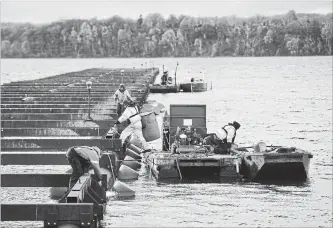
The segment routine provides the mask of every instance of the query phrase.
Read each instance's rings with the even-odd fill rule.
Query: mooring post
[[[123,80],[124,70],[121,70],[121,82],[123,85]]]
[[[86,84],[88,91],[88,116],[86,120],[84,121],[93,121],[93,120],[90,115],[90,92],[92,87],[92,83],[91,81],[87,81]]]

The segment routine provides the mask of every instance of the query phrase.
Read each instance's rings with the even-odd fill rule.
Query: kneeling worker
[[[227,135],[226,137],[227,141],[228,149],[230,149],[235,140],[236,136],[236,133],[238,129],[239,129],[241,125],[236,121],[232,122],[234,123],[229,123],[223,127],[222,128],[225,132],[226,130]]]
[[[203,140],[203,145],[207,145],[211,146],[211,152],[215,153],[216,154],[228,154],[227,143],[226,137],[227,139],[227,133],[225,130],[221,129],[219,129],[216,134],[214,133],[207,135]]]
[[[101,150],[97,147],[77,146],[79,147],[73,147],[69,148],[66,154],[67,159],[72,168],[72,172],[69,183],[69,189],[71,189],[76,183],[83,174],[88,172],[90,168],[93,168],[94,172],[95,175],[100,186],[102,185],[102,177],[100,169],[99,162],[100,159],[102,154]]]

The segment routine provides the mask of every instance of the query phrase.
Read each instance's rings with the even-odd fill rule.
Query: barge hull
[[[308,178],[308,174],[310,158],[309,154],[303,153],[297,153],[283,154],[273,153],[271,154],[254,154],[247,156],[243,158],[243,164],[241,170],[241,174],[243,174],[245,178],[251,181],[273,181],[277,180],[279,181],[283,180],[288,181],[306,181]]]
[[[179,89],[183,91],[184,92],[202,92],[207,91],[207,83],[205,82],[200,82],[198,83],[181,83]]]

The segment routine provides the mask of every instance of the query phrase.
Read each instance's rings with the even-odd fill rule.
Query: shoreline
[[[333,56],[333,55],[300,55],[296,56],[288,55],[285,55],[281,56],[218,56],[214,57],[206,56],[199,56],[195,57],[189,56],[184,56],[176,57],[178,56],[170,57],[82,57],[78,58],[68,57],[21,57],[3,57],[0,59],[179,59],[177,58],[183,59],[187,59],[185,58],[191,59],[210,58],[214,59],[219,58],[272,58],[276,57],[280,58],[295,57],[328,57]]]

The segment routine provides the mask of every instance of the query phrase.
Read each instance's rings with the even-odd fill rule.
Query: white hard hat
[[[218,129],[216,133],[217,137],[221,140],[226,139],[227,135],[225,131],[221,129]]]
[[[181,134],[180,137],[182,139],[184,139],[188,137],[184,134]]]

